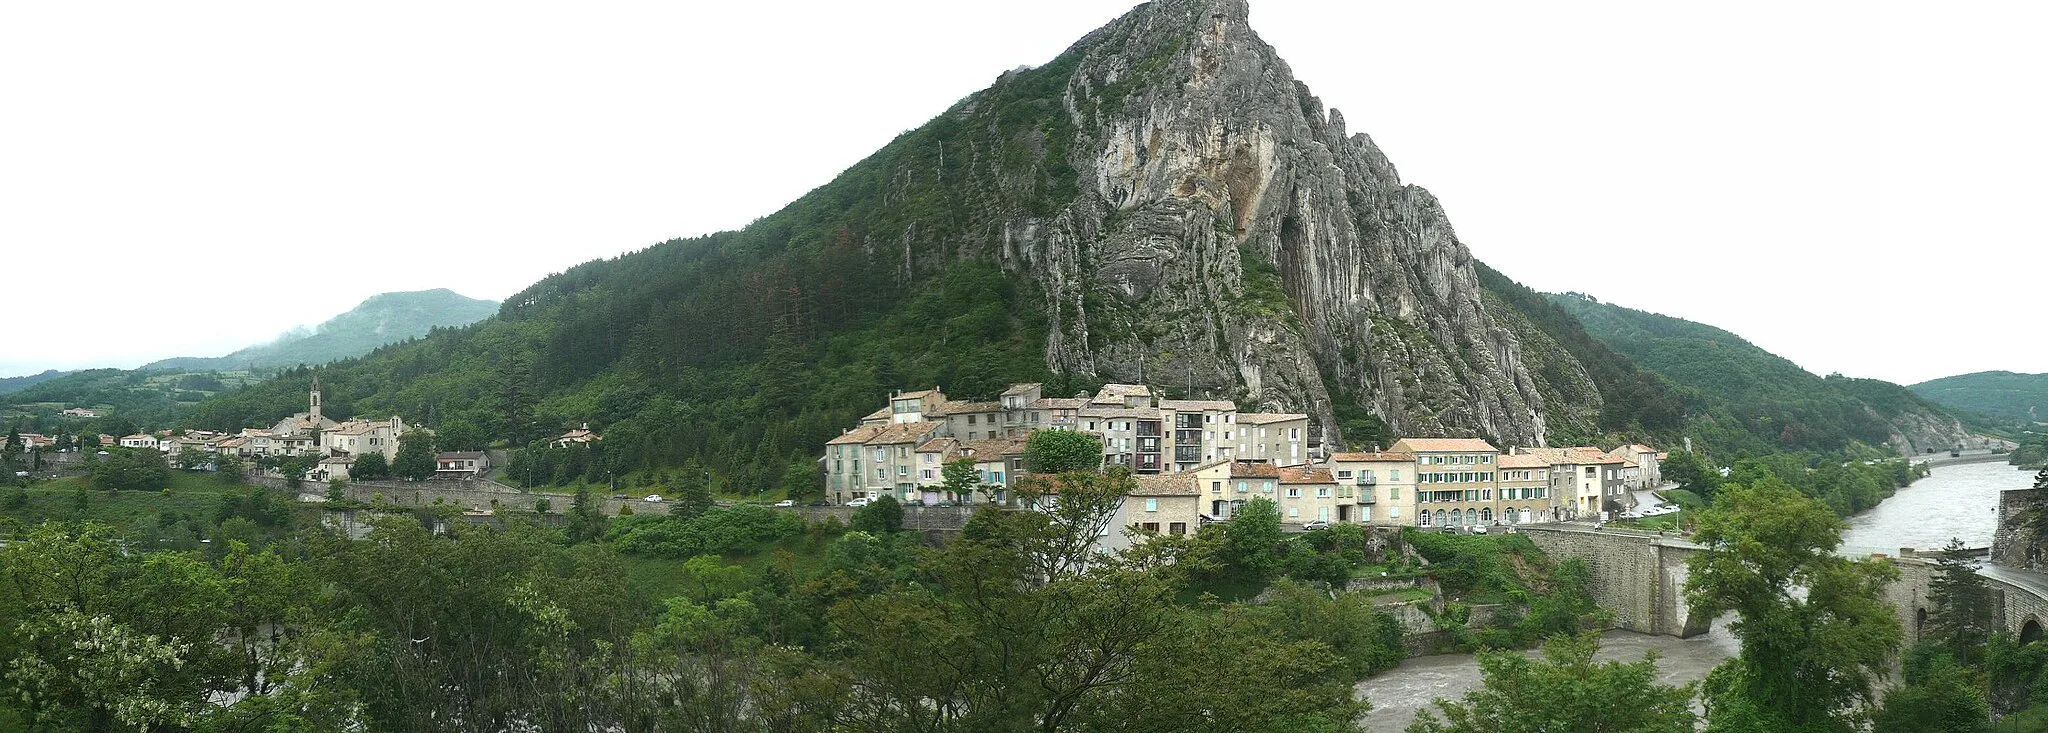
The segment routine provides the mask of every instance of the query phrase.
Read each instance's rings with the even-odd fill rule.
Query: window
[[[1480,492],[1482,501],[1491,501],[1493,498],[1493,489],[1482,489]]]
[[[1483,523],[1492,522],[1492,513],[1490,508],[1482,508],[1480,514],[1480,521]]]
[[[1390,472],[1390,481],[1397,482],[1401,481],[1401,472],[1397,469],[1392,469]]]
[[[897,475],[900,477],[908,477],[908,467],[904,466],[897,466]]]
[[[1211,490],[1211,494],[1220,494],[1222,491],[1222,481],[1212,481]]]
[[[1141,525],[1141,529],[1146,532],[1155,534],[1158,533],[1160,526],[1158,522],[1146,522]]]
[[[1301,498],[1301,489],[1298,487],[1290,487],[1286,489],[1286,496],[1289,498]]]
[[[1157,499],[1145,499],[1145,512],[1156,512],[1158,509],[1158,504]],[[1156,531],[1156,525],[1152,528]]]
[[[1291,506],[1288,509],[1288,516],[1291,518],[1299,516],[1299,508]]]
[[[1289,428],[1289,439],[1299,439],[1299,428]]]
[[[1418,517],[1418,524],[1421,526],[1431,526],[1431,520],[1429,512],[1423,512]]]
[[[1232,435],[1231,431],[1224,431],[1224,440],[1232,440]]]
[[[1317,487],[1317,497],[1328,497],[1332,494],[1329,486]]]
[[[1274,487],[1274,482],[1269,480],[1263,482],[1263,492],[1268,494],[1273,493]]]
[[[970,440],[978,439],[976,431],[969,431],[968,435]]]
[[[1169,524],[1169,533],[1176,536],[1186,534],[1186,523],[1182,522],[1174,522]]]
[[[921,453],[922,462],[926,465],[931,465],[935,462],[936,455],[931,453]]]
[[[934,471],[931,469],[923,469],[920,476],[924,479],[929,480],[934,478]]]
[[[1341,470],[1336,472],[1337,478],[1342,479],[1348,479],[1353,477],[1353,472],[1348,470]]]
[[[881,480],[886,478],[886,469],[881,467],[876,467],[876,479]]]
[[[1248,489],[1248,482],[1242,481],[1237,482],[1237,493],[1247,493]]]
[[[1400,497],[1399,487],[1389,487],[1389,499],[1392,501],[1398,501]]]
[[[967,425],[975,425],[977,420],[977,416],[970,413],[967,417]]]

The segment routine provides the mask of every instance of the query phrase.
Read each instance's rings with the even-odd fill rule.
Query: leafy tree
[[[386,479],[392,475],[391,467],[382,452],[370,451],[357,456],[350,472],[353,478],[368,481]]]
[[[546,515],[551,509],[551,502],[549,498],[545,497],[541,497],[535,501],[534,510],[537,514]]]
[[[162,454],[154,450],[115,450],[106,459],[93,464],[91,470],[92,482],[96,487],[113,490],[154,490],[167,485],[170,479],[169,468]]]
[[[1960,666],[1943,651],[1935,651],[1930,654],[1912,653],[1905,669],[1904,684],[1887,692],[1872,718],[1872,733],[1988,733],[1990,711],[1980,675]]]
[[[800,459],[791,462],[784,472],[782,479],[782,488],[788,498],[797,501],[815,500],[825,498],[825,489],[824,478],[817,464],[809,460]]]
[[[853,515],[849,524],[852,530],[878,536],[885,536],[901,530],[905,509],[891,496],[876,497],[869,505],[858,508]]]
[[[435,473],[435,450],[433,436],[423,431],[415,429],[406,431],[400,438],[400,445],[391,466],[391,473],[398,477],[416,481],[430,478]]]
[[[1034,475],[1026,477],[1017,484],[1019,499],[1035,511],[1024,512],[1012,525],[1014,532],[1008,539],[1034,562],[1036,573],[1051,578],[1077,574],[1089,566],[1095,554],[1096,543],[1108,530],[1117,510],[1137,484],[1128,467],[1114,465],[1105,472],[1091,469],[1071,471],[1054,476]]]
[[[1228,549],[1228,561],[1241,577],[1253,580],[1263,580],[1273,577],[1280,569],[1282,558],[1280,547],[1283,537],[1279,512],[1275,503],[1263,497],[1255,497],[1235,510],[1225,530]]]
[[[341,502],[346,500],[347,494],[348,481],[343,478],[337,477],[330,480],[326,495],[328,502]]]
[[[1883,675],[1902,632],[1883,591],[1898,575],[1889,562],[1850,560],[1833,555],[1844,524],[1830,509],[1770,476],[1752,483],[1725,485],[1700,519],[1695,541],[1707,548],[1692,556],[1685,590],[1692,613],[1711,618],[1732,610],[1740,616],[1729,628],[1742,643],[1742,654],[1716,668],[1704,684],[1710,731],[1786,730],[1791,731],[1853,731],[1859,726],[1858,711],[1873,701],[1875,680]]]
[[[1078,471],[1096,470],[1102,466],[1103,448],[1100,438],[1091,434],[1075,431],[1039,430],[1031,433],[1026,442],[1025,463],[1030,472],[1042,475],[1052,475]]]
[[[1718,471],[1695,453],[1683,450],[1673,450],[1666,459],[1658,461],[1659,470],[1664,481],[1678,484],[1680,489],[1692,492],[1705,499],[1710,499],[1722,480]]]
[[[1692,733],[1696,719],[1690,707],[1695,685],[1675,687],[1659,684],[1655,650],[1646,652],[1641,661],[1596,663],[1593,658],[1598,646],[1598,636],[1554,637],[1544,645],[1542,661],[1511,651],[1479,653],[1482,685],[1459,702],[1436,700],[1443,721],[1427,709],[1420,711],[1407,733]]]
[[[962,457],[948,462],[942,467],[942,491],[963,501],[971,500],[972,493],[981,486],[980,472],[976,468],[974,459]]]
[[[455,418],[443,422],[435,431],[435,441],[439,450],[454,451],[475,451],[484,449],[488,442],[482,429],[470,420]]]

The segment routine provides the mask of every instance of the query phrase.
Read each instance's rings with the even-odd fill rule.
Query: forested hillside
[[[1722,329],[1690,321],[1607,304],[1581,294],[1551,294],[1549,300],[1579,320],[1589,334],[1682,389],[1692,410],[1689,432],[1713,448],[1756,452],[1793,451],[1834,451],[1855,443],[1890,446],[1903,452],[1917,453],[1957,445],[1966,435],[1954,417],[1901,386],[1879,380],[1849,378],[1839,375],[1817,376]]]
[[[604,433],[604,460],[588,466],[590,480],[701,459],[728,492],[766,489],[897,388],[941,386],[956,399],[990,399],[1008,381],[1044,381],[1047,394],[1069,394],[1111,380],[1148,382],[1170,394],[1237,399],[1246,409],[1305,411],[1330,443],[1383,443],[1392,435],[1477,434],[1512,443],[1675,432],[1676,399],[1548,311],[1525,319],[1514,304],[1541,300],[1481,287],[1470,257],[1426,191],[1402,183],[1379,151],[1316,101],[1246,24],[1242,3],[1157,3],[1092,34],[1043,67],[1013,71],[800,199],[740,231],[674,241],[551,276],[508,300],[497,318],[321,369],[330,414],[403,415],[431,426],[522,443],[587,422]],[[201,404],[193,422],[223,429],[268,422],[302,407],[312,372],[294,369],[273,382]],[[1605,360],[1589,372],[1579,355]]]
[[[1941,378],[1911,385],[1912,392],[1953,410],[1981,417],[2001,426],[2048,422],[2048,374],[2027,374],[2002,371],[1989,371]]]

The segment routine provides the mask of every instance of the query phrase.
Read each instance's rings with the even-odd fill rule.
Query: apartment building
[[[1415,456],[1410,453],[1386,451],[1333,453],[1327,462],[1327,467],[1337,485],[1340,498],[1350,498],[1353,504],[1348,508],[1340,504],[1336,522],[1395,526],[1414,523],[1415,512],[1412,503],[1415,499]]]
[[[1497,517],[1497,458],[1501,452],[1485,440],[1474,438],[1410,438],[1395,442],[1392,451],[1414,454],[1416,461],[1416,526],[1439,526],[1462,527],[1491,525]]]
[[[1279,483],[1280,489],[1278,501],[1282,521],[1289,523],[1305,523],[1310,521],[1337,522],[1339,506],[1352,506],[1355,500],[1340,504],[1336,483],[1331,472],[1326,468],[1309,466],[1279,467]]]
[[[1553,504],[1549,480],[1550,464],[1542,458],[1524,454],[1500,455],[1497,460],[1498,517],[1509,524],[1558,521],[1558,517]]]
[[[1239,413],[1235,421],[1238,427],[1235,459],[1250,460],[1286,466],[1301,466],[1310,460],[1307,441],[1309,428],[1306,414]]]

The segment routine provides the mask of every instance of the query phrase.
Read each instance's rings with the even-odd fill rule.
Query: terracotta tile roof
[[[1279,477],[1280,471],[1279,467],[1273,464],[1265,463],[1254,463],[1242,461],[1232,462],[1230,476],[1233,478],[1250,477],[1275,478]]]
[[[1194,496],[1200,494],[1195,478],[1192,474],[1181,472],[1156,474],[1143,474],[1135,476],[1137,486],[1129,493],[1133,496]]]
[[[1160,407],[1186,411],[1235,411],[1236,407],[1235,403],[1227,400],[1179,400],[1163,399],[1159,401]]]
[[[938,405],[925,407],[921,413],[928,417],[938,417],[955,414],[978,413],[992,413],[1000,410],[1000,404],[996,402],[973,402],[954,400],[942,403]]]
[[[937,387],[931,389],[899,393],[890,400],[915,399],[936,395],[943,396]]]
[[[1024,442],[1020,440],[1004,439],[985,439],[977,440],[960,441],[960,448],[966,453],[981,459],[1022,454],[1025,448]]]
[[[1486,441],[1478,438],[1403,438],[1392,447],[1397,450],[1405,450],[1416,453],[1433,452],[1498,452],[1496,448]]]
[[[1004,396],[1020,395],[1033,390],[1041,389],[1042,385],[1039,383],[1021,383],[1012,385],[1000,394]]]
[[[598,435],[592,431],[585,429],[575,429],[567,432],[557,438],[557,440],[568,440],[572,441],[593,440],[599,440]]]
[[[1147,385],[1122,384],[1105,384],[1090,401],[1099,404],[1122,404],[1127,396],[1149,396],[1153,393]]]
[[[1161,413],[1157,408],[1128,408],[1120,407],[1090,407],[1082,409],[1079,414],[1083,417],[1110,418],[1163,419]]]
[[[357,460],[354,456],[333,456],[321,459],[318,463],[322,465],[351,464]]]
[[[914,450],[919,453],[935,453],[946,454],[957,449],[960,442],[952,438],[936,437],[925,441]]]
[[[1645,453],[1655,453],[1655,450],[1647,446],[1640,444],[1630,444],[1616,449],[1616,453],[1628,452],[1640,454]]]
[[[1334,480],[1331,473],[1327,470],[1308,467],[1297,467],[1293,468],[1282,468],[1279,472],[1281,484],[1333,484]]]
[[[1525,453],[1520,455],[1512,454],[1505,454],[1498,457],[1497,464],[1500,468],[1506,469],[1546,468],[1552,463],[1544,457]]]
[[[1413,461],[1414,453],[1391,451],[1380,451],[1378,452],[1363,452],[1335,453],[1330,456],[1330,460],[1342,462],[1404,462]]]
[[[217,447],[228,448],[239,447],[247,443],[249,439],[242,437],[233,437],[221,441]]]
[[[1265,424],[1297,420],[1305,420],[1308,416],[1304,414],[1288,413],[1239,413],[1236,417],[1236,421],[1240,423],[1257,424]]]
[[[919,443],[931,433],[939,429],[943,424],[935,422],[915,422],[894,424],[883,426],[865,443],[871,445],[910,443]]]
[[[855,444],[864,443],[882,430],[883,426],[864,425],[848,431],[828,441],[826,445],[843,444]]]
[[[1043,397],[1028,404],[1028,409],[1079,409],[1085,407],[1088,403],[1087,398],[1047,398]]]
[[[870,413],[862,418],[863,421],[878,420],[886,420],[892,415],[892,409],[890,406],[885,406],[875,411]]]

